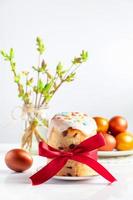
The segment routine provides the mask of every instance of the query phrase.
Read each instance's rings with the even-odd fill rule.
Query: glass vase
[[[46,107],[35,107],[31,104],[27,104],[23,106],[22,111],[22,118],[25,122],[25,125],[22,138],[21,141],[21,147],[26,150],[32,153],[33,154],[38,154],[38,143],[45,140],[46,142],[48,126],[49,122],[47,115],[48,108]]]

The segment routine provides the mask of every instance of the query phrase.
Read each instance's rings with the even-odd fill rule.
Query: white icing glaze
[[[97,126],[95,120],[87,115],[87,114],[76,112],[64,112],[56,115],[52,118],[49,129],[48,134],[49,135],[53,127],[57,128],[61,132],[65,131],[66,130],[70,127],[74,129],[77,129],[81,131],[85,134],[90,136],[95,134],[97,129]]]

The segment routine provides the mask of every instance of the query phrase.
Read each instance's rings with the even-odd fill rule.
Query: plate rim
[[[93,174],[95,175],[83,176],[56,176],[52,177],[55,179],[62,180],[87,180],[87,179],[99,176],[99,174]]]
[[[98,156],[101,157],[115,157],[126,156],[133,155],[133,150],[129,150],[119,151],[116,150],[112,151],[98,151]]]

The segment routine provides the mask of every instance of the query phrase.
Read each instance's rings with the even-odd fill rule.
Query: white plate
[[[52,177],[55,179],[64,180],[70,180],[74,181],[79,180],[85,180],[90,179],[94,177],[98,176],[98,174],[94,175],[88,176],[79,176],[81,177],[73,176],[56,176]]]
[[[116,150],[112,151],[98,151],[98,156],[101,157],[115,157],[126,156],[133,155],[133,150],[123,151],[119,151]]]

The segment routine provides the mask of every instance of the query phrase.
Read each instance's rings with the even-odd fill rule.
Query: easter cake
[[[93,119],[86,114],[77,112],[63,112],[61,113],[56,115],[52,118],[49,129],[48,134],[49,135],[48,140],[48,144],[53,147],[60,150],[64,151],[68,151],[72,150],[75,146],[79,144],[86,139],[96,134],[97,126],[94,119]],[[72,160],[68,160],[68,161],[65,165],[57,174],[59,176],[91,176],[96,174],[96,172],[86,165]]]

